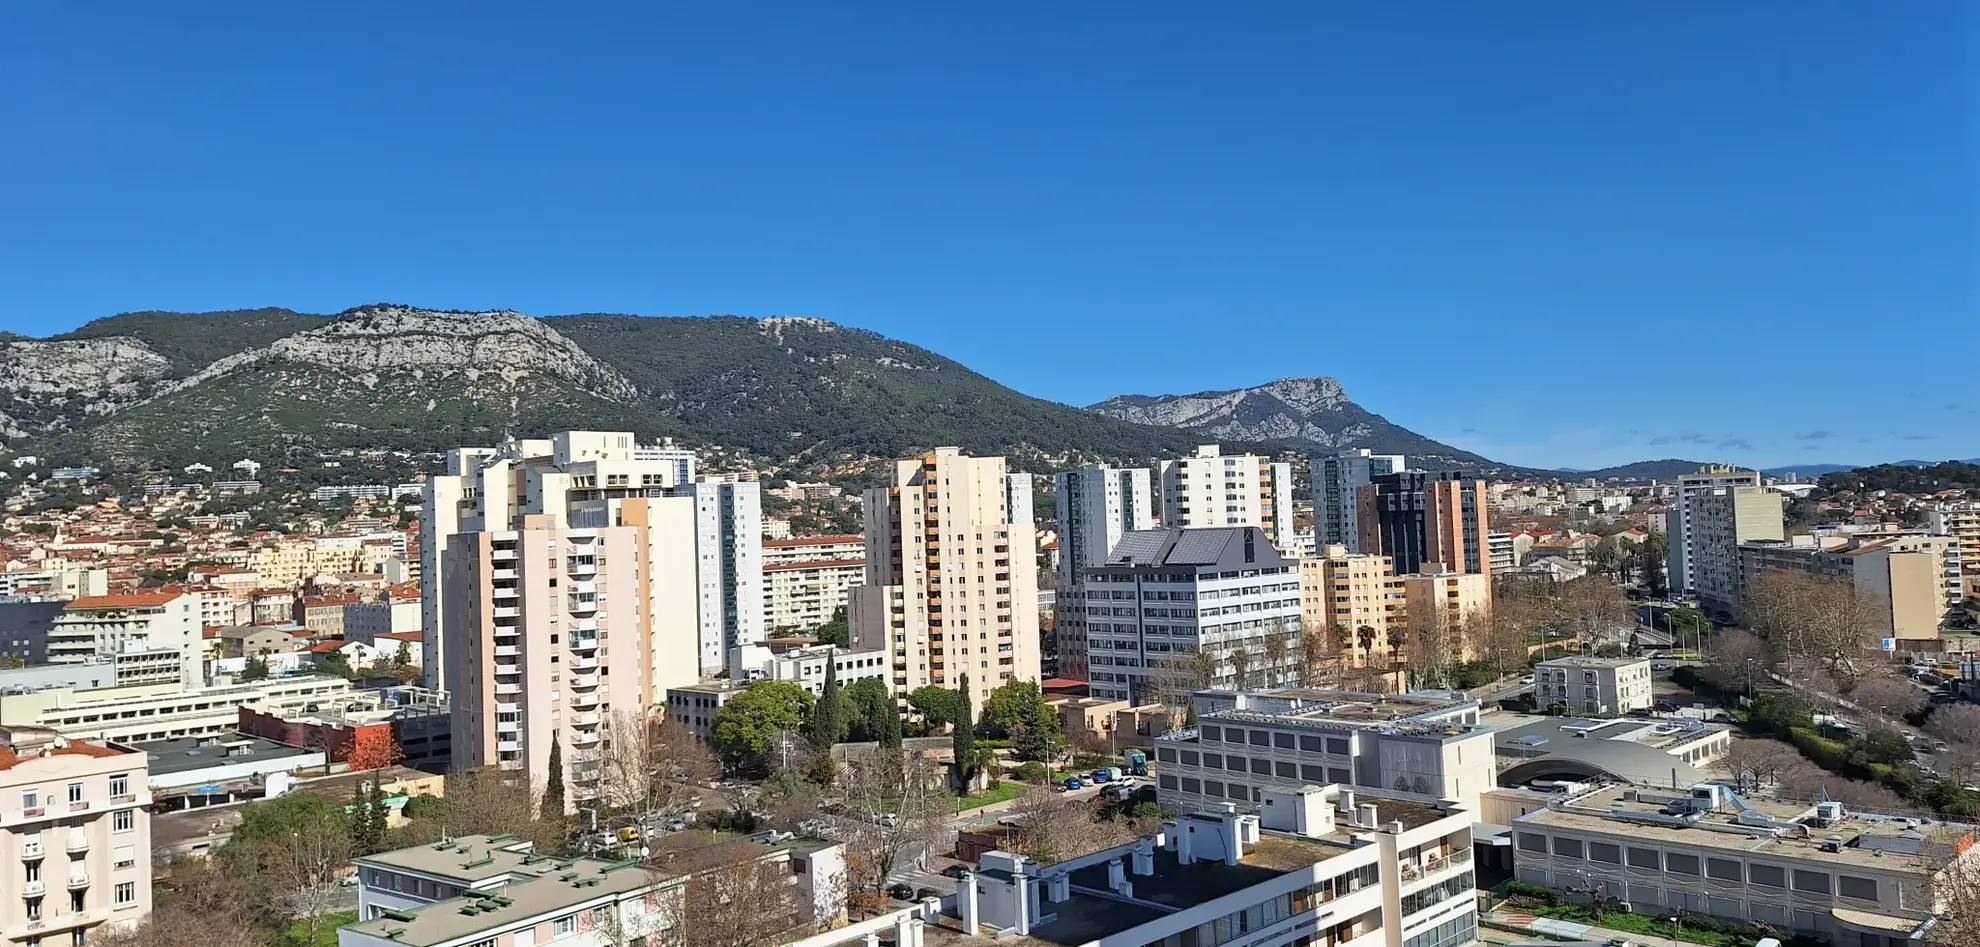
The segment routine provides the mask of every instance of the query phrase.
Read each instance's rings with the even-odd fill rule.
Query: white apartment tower
[[[1349,552],[1365,552],[1358,548],[1358,524],[1356,488],[1373,483],[1373,477],[1399,472],[1407,468],[1406,456],[1398,454],[1376,454],[1367,449],[1350,449],[1331,456],[1320,455],[1313,458],[1312,483],[1314,494],[1313,514],[1316,546],[1323,549],[1330,544],[1346,545]]]
[[[1274,463],[1255,454],[1223,455],[1218,445],[1203,445],[1192,456],[1160,462],[1155,474],[1159,483],[1160,525],[1178,529],[1247,526],[1260,526],[1275,545],[1289,549],[1294,543],[1292,472],[1290,464]]]
[[[1084,592],[1085,570],[1105,563],[1112,548],[1127,533],[1156,527],[1150,471],[1145,468],[1114,468],[1097,465],[1054,475],[1059,538],[1058,587],[1055,598],[1055,636],[1061,676],[1083,679],[1087,677],[1086,605]]]
[[[1722,490],[1746,486],[1761,487],[1760,473],[1722,465],[1708,465],[1691,474],[1680,475],[1677,482],[1677,494],[1674,505],[1666,515],[1667,559],[1668,583],[1673,596],[1691,594],[1697,589],[1696,540],[1692,527],[1695,499]]]
[[[858,650],[886,649],[892,661],[890,684],[897,695],[928,684],[955,689],[967,673],[975,705],[982,706],[990,691],[1009,679],[1037,680],[1040,670],[1034,531],[1028,506],[1014,511],[1009,504],[1017,494],[1029,495],[1029,475],[1009,474],[1003,457],[969,457],[953,447],[940,447],[919,457],[895,461],[888,485],[865,492],[866,584],[851,595],[849,617]]]
[[[726,669],[733,679],[740,679],[746,669],[758,668],[769,655],[762,646],[767,636],[764,617],[760,494],[757,482],[718,482],[705,480],[678,488],[675,493],[692,497],[694,508],[694,537],[699,625],[700,669],[705,676]]]

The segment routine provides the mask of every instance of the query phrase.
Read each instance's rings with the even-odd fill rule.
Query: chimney
[[[1224,844],[1223,860],[1226,865],[1231,866],[1238,864],[1243,855],[1243,842],[1240,835],[1241,827],[1234,803],[1223,803],[1223,811],[1220,815],[1223,840]]]
[[[958,886],[958,910],[961,918],[963,930],[966,936],[976,936],[979,928],[979,898],[974,871],[965,869]]]
[[[1403,823],[1398,820],[1387,823],[1384,830],[1393,835],[1400,835],[1404,830]]]
[[[1154,855],[1155,845],[1153,839],[1144,837],[1133,843],[1132,862],[1132,873],[1136,875],[1149,876],[1154,874]]]

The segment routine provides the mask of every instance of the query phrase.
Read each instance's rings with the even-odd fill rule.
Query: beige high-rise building
[[[1963,617],[1962,548],[1954,537],[1914,532],[1887,532],[1838,537],[1795,536],[1785,541],[1754,541],[1737,547],[1743,582],[1748,585],[1770,570],[1796,570],[1847,581],[1878,605],[1878,632],[1901,643],[1935,641],[1945,622]]]
[[[1959,545],[1963,566],[1968,576],[1980,576],[1980,502],[1942,503],[1927,512],[1926,528],[1929,532],[1953,537]]]
[[[1389,628],[1401,626],[1406,616],[1406,595],[1401,579],[1394,575],[1392,558],[1386,556],[1350,553],[1344,544],[1329,544],[1319,557],[1300,562],[1303,634],[1325,634],[1329,628],[1345,628],[1342,638],[1350,664],[1365,667],[1372,654],[1380,654],[1385,647]],[[1364,627],[1372,632],[1372,638],[1361,634]]]
[[[1475,616],[1489,616],[1492,606],[1491,576],[1477,573],[1448,571],[1442,563],[1423,563],[1423,572],[1401,576],[1407,614],[1415,620],[1430,612],[1441,614],[1447,628],[1460,628]],[[1454,635],[1452,641],[1463,641]]]
[[[1738,554],[1739,543],[1784,540],[1783,495],[1760,486],[1719,486],[1702,489],[1690,498],[1691,565],[1693,588],[1703,609],[1709,613],[1730,616],[1735,614],[1745,587]]]
[[[1172,528],[1204,528],[1251,525],[1261,527],[1274,544],[1282,549],[1291,547],[1293,528],[1293,477],[1290,463],[1273,463],[1267,458],[1250,454],[1224,455],[1218,445],[1203,445],[1192,456],[1160,462],[1156,470],[1160,525]]]
[[[833,619],[847,604],[849,591],[863,583],[865,575],[865,547],[863,535],[830,535],[763,540],[765,624],[771,630],[810,630]]]
[[[71,740],[43,727],[0,727],[0,860],[0,941],[19,946],[93,943],[92,930],[127,928],[141,921],[151,910],[151,847],[147,756],[129,748]]]
[[[1003,457],[969,457],[952,447],[942,447],[915,458],[895,462],[889,485],[866,491],[866,584],[852,593],[850,615],[857,650],[886,649],[892,658],[891,686],[898,695],[928,684],[954,689],[966,673],[976,706],[982,707],[990,691],[1008,680],[1038,680],[1040,667],[1035,538],[1028,495],[1029,476],[1009,474]],[[1020,506],[1011,504],[1013,492],[1024,498]]]

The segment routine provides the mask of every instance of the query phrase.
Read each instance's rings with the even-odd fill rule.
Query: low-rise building
[[[1516,724],[1502,724],[1495,736],[1500,785],[1519,786],[1548,781],[1610,779],[1671,788],[1685,787],[1701,780],[1707,764],[1725,754],[1732,742],[1730,728],[1687,715],[1649,719],[1625,718],[1594,719],[1535,716]],[[1498,824],[1507,822],[1486,812],[1483,820]]]
[[[0,937],[12,944],[86,944],[95,929],[129,928],[143,919],[151,909],[150,795],[147,756],[126,746],[72,740],[44,727],[0,726],[0,852],[5,852],[4,897],[0,897]]]
[[[1540,662],[1535,665],[1534,695],[1540,708],[1563,705],[1576,712],[1620,714],[1633,710],[1650,708],[1653,703],[1651,662],[1645,658],[1609,658],[1575,655]]]
[[[727,701],[743,691],[748,685],[732,681],[716,680],[688,686],[669,688],[666,693],[666,715],[686,727],[695,738],[705,742],[712,740],[715,718],[720,709]]]
[[[1632,912],[1655,915],[1677,910],[1806,934],[1843,947],[1898,947],[1919,942],[1921,929],[1932,916],[1935,879],[1955,861],[1974,858],[1971,827],[1927,826],[1914,819],[1851,811],[1841,803],[1748,800],[1721,784],[1705,783],[1678,790],[1657,790],[1614,784],[1578,787],[1512,822],[1516,876],[1519,881],[1628,903]]]
[[[235,729],[241,704],[257,702],[301,710],[352,697],[349,681],[340,678],[307,677],[266,680],[220,687],[185,689],[176,683],[127,685],[93,689],[54,687],[0,699],[0,726],[38,726],[52,728],[74,740],[106,740],[123,743],[230,733]]]
[[[1227,802],[1250,811],[1262,803],[1266,789],[1294,789],[1309,784],[1384,791],[1403,799],[1426,803],[1450,800],[1472,812],[1477,811],[1479,794],[1495,786],[1493,728],[1479,724],[1480,702],[1437,691],[1389,695],[1306,689],[1283,689],[1253,692],[1201,691],[1193,697],[1198,726],[1165,734],[1155,741],[1160,804],[1186,812],[1219,811]]]
[[[886,650],[852,651],[829,645],[796,649],[777,654],[766,661],[762,674],[764,679],[797,682],[816,696],[822,693],[828,660],[832,665],[836,681],[842,687],[863,679],[878,679],[884,683],[891,677],[891,663]]]

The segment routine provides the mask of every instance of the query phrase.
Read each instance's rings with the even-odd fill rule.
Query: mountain
[[[631,430],[646,439],[664,434],[735,447],[775,460],[827,463],[843,458],[896,456],[938,445],[1062,458],[1139,458],[1184,453],[1200,438],[1188,432],[1136,425],[1017,393],[932,352],[872,333],[811,319],[663,318],[594,314],[536,318],[513,311],[458,312],[379,304],[322,317],[277,308],[194,314],[147,312],[110,317],[55,338],[0,341],[0,436],[8,448],[130,469],[349,447],[436,450],[572,428]]]
[[[1201,433],[1206,440],[1271,442],[1309,452],[1327,452],[1354,447],[1408,455],[1412,467],[1512,470],[1478,455],[1422,436],[1365,410],[1350,399],[1337,379],[1329,377],[1285,378],[1257,387],[1182,395],[1119,395],[1089,407],[1095,412],[1140,424],[1178,427]]]

